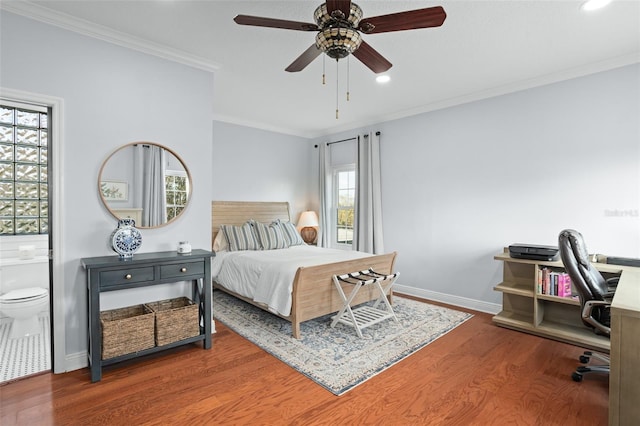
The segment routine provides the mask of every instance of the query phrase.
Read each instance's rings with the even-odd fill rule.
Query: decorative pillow
[[[214,240],[212,248],[214,252],[216,252],[227,251],[229,248],[226,236],[225,236],[223,231],[220,229],[216,236],[215,240]]]
[[[288,246],[286,239],[279,224],[275,223],[268,225],[255,221],[251,221],[261,246],[263,250],[280,249],[287,248]]]
[[[221,225],[220,228],[224,234],[229,245],[229,251],[254,250],[260,250],[260,245],[254,233],[250,222],[247,222],[241,226],[225,225]]]
[[[280,227],[283,233],[288,246],[301,245],[305,244],[301,236],[295,226],[290,222],[283,222],[278,219],[273,223],[277,223]]]

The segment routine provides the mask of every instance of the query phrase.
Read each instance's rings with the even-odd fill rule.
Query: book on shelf
[[[570,298],[572,296],[571,279],[567,272],[552,270],[544,266],[540,271],[538,278],[537,288],[538,294],[550,295],[553,296]]]

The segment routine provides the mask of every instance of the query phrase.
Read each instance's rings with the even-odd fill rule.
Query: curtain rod
[[[326,145],[328,146],[334,144],[350,141],[355,140],[358,138],[356,137],[351,137],[353,138],[349,138],[337,141],[327,142]],[[374,133],[379,136],[380,134],[380,132],[378,131]],[[318,144],[314,145],[314,148],[318,148]]]
[[[356,138],[358,137],[353,137],[351,138],[345,139],[337,141],[329,142],[327,142],[327,146],[334,144],[350,141],[358,139]]]
[[[351,137],[353,138],[349,138],[337,141],[327,142],[326,145],[328,146],[334,144],[350,141],[355,140],[358,138],[356,137]],[[314,148],[318,148],[318,144],[314,145]]]

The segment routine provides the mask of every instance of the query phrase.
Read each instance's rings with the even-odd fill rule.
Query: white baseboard
[[[452,295],[398,284],[393,285],[393,292],[435,301],[474,310],[491,314],[497,314],[502,310],[502,306],[499,304],[486,302],[459,296]]]
[[[398,284],[395,284],[393,288],[394,293],[403,294],[448,304],[491,314],[497,314],[502,308],[500,304],[489,303],[463,297],[442,293],[436,292]],[[88,367],[88,360],[86,352],[79,352],[74,354],[70,354],[65,357],[65,371],[57,371],[54,373],[63,373]],[[212,322],[212,332],[215,333],[215,322]]]
[[[63,373],[80,369],[88,367],[88,356],[87,352],[78,352],[78,353],[67,355],[65,358],[65,364],[64,371],[54,371],[54,373]],[[215,325],[215,321],[212,320],[212,334],[216,333]]]

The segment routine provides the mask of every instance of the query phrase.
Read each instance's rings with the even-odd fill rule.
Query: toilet
[[[38,334],[42,331],[39,322],[39,313],[49,310],[49,298],[48,259],[44,257],[26,260],[16,259],[3,259],[0,265],[0,316],[12,318],[10,338],[18,338]]]

